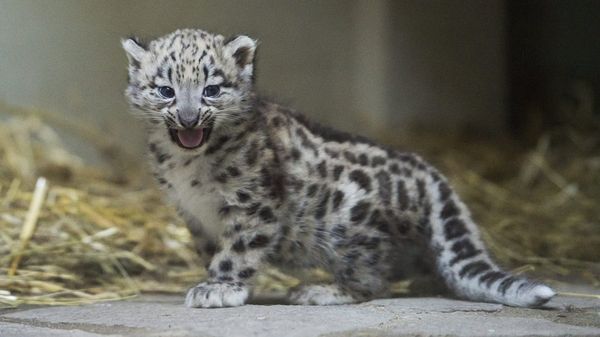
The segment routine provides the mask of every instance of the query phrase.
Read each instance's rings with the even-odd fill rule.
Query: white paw
[[[355,303],[356,301],[351,295],[347,294],[334,285],[308,285],[306,286],[302,286],[291,291],[289,297],[290,301],[294,304],[305,305],[334,305]]]
[[[186,296],[185,303],[186,306],[192,308],[207,308],[242,306],[245,303],[249,295],[248,288],[242,284],[215,282],[203,282],[189,290]]]

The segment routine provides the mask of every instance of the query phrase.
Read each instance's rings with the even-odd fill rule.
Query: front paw
[[[248,298],[249,292],[247,286],[239,282],[237,283],[213,282],[203,282],[188,291],[185,301],[185,305],[188,307],[198,308],[199,307],[204,308],[227,307],[240,306],[244,304]]]

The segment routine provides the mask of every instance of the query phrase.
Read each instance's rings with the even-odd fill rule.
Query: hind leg
[[[354,264],[348,264],[337,270],[334,275],[337,284],[341,289],[354,298],[356,302],[360,302],[367,301],[374,298],[385,296],[389,290],[389,286],[387,273],[383,272],[381,261],[376,265],[372,265],[367,262],[368,258],[363,261],[358,261]]]

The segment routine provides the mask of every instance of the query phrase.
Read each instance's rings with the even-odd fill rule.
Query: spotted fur
[[[198,253],[207,258],[209,279],[188,291],[186,305],[193,307],[217,307],[243,305],[249,296],[253,280],[266,262],[290,268],[322,267],[333,273],[334,284],[300,287],[289,296],[293,302],[303,304],[334,304],[358,302],[385,295],[390,281],[405,269],[403,262],[413,247],[421,247],[429,251],[438,272],[455,294],[471,300],[496,302],[518,306],[536,306],[547,302],[555,293],[546,286],[504,272],[490,259],[468,210],[442,175],[418,156],[383,147],[363,138],[323,127],[286,108],[259,98],[253,91],[253,68],[256,43],[245,35],[228,39],[199,30],[179,30],[145,45],[132,38],[122,41],[129,60],[129,82],[126,95],[135,111],[146,121],[151,159],[157,180],[185,220],[196,241]],[[201,146],[191,149],[182,147],[177,138],[191,119],[195,124],[186,128],[204,130]],[[176,95],[170,99],[162,98],[157,89],[162,86],[172,87]],[[207,85],[219,85],[220,93],[215,98],[202,93]]]

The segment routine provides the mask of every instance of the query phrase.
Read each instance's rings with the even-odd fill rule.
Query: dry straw
[[[191,248],[190,235],[170,207],[166,206],[152,184],[138,174],[143,169],[97,130],[61,119],[59,115],[0,104],[0,305],[13,306],[21,304],[75,304],[126,298],[145,292],[182,292],[204,276],[202,265]],[[470,206],[483,229],[484,236],[492,251],[504,265],[516,267],[513,271],[533,273],[556,283],[579,280],[599,287],[600,260],[600,139],[595,132],[567,129],[545,135],[534,150],[524,150],[508,142],[488,141],[420,134],[415,147],[446,172]],[[68,150],[57,134],[57,129],[68,132],[93,145],[109,164],[103,167],[92,167]],[[258,292],[283,292],[300,282],[271,268],[258,282]],[[394,285],[395,293],[406,293],[409,281]],[[324,280],[330,276],[318,271],[312,271],[309,277]]]

